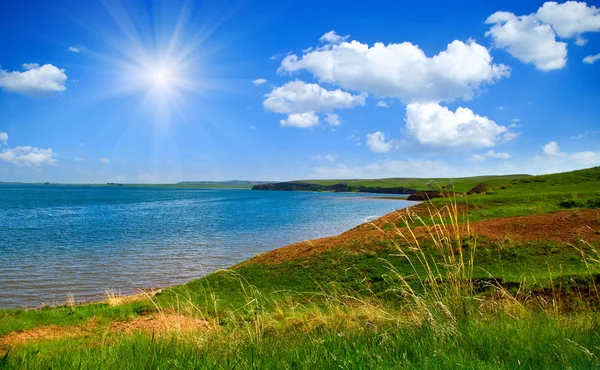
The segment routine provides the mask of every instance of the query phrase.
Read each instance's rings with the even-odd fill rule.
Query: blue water
[[[128,294],[142,288],[163,287],[189,281],[221,268],[225,268],[260,253],[298,241],[338,234],[365,221],[368,216],[380,216],[410,204],[405,201],[376,199],[377,195],[333,193],[281,192],[238,190],[63,186],[23,185],[0,185],[0,308],[62,303],[72,293],[77,301],[98,299],[105,296],[105,290]]]

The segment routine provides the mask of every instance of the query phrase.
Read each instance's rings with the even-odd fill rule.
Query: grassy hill
[[[319,191],[334,191],[367,192],[402,194],[408,194],[423,190],[452,189],[457,192],[466,192],[478,185],[485,182],[489,186],[499,186],[509,183],[510,181],[529,177],[529,175],[515,174],[517,175],[489,176],[480,176],[451,179],[437,178],[395,178],[373,179],[342,179],[320,180],[299,180],[287,182],[258,184],[252,188],[256,190],[296,190]]]
[[[454,180],[460,192],[483,181],[489,185],[485,194],[436,199],[386,216],[333,237],[299,243],[260,255],[243,263],[180,286],[130,297],[109,294],[105,302],[79,305],[68,300],[63,306],[29,310],[0,310],[0,368],[256,368],[265,369],[296,368],[474,368],[564,368],[583,369],[600,367],[600,173],[600,167],[543,176],[484,177]],[[424,179],[401,179],[403,185],[422,186]],[[382,179],[383,183],[398,186],[397,179]]]
[[[516,174],[514,175],[492,176],[480,176],[450,179],[446,178],[395,178],[373,179],[372,180],[362,179],[332,180],[299,180],[293,182],[316,184],[324,186],[339,184],[346,184],[352,187],[357,187],[361,186],[366,187],[386,188],[401,187],[410,188],[416,190],[421,190],[436,189],[440,187],[452,187],[458,192],[466,192],[481,183],[487,183],[491,186],[498,186],[513,180],[527,177],[530,175]]]

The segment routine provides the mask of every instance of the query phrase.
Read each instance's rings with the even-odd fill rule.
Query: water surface
[[[375,195],[336,193],[278,192],[223,189],[187,189],[74,186],[9,185],[0,185],[0,308],[62,303],[70,292],[78,301],[102,298],[107,290],[129,294],[141,288],[162,287],[189,281],[221,268],[225,268],[260,253],[298,241],[338,234],[365,221],[367,217],[380,215],[408,206],[410,202],[377,199]]]

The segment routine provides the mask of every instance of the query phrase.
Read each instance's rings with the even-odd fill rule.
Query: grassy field
[[[465,189],[482,181],[488,184],[487,194],[432,200],[405,212],[398,212],[334,237],[286,247],[181,286],[132,297],[108,296],[105,302],[25,310],[0,310],[0,368],[261,368],[348,368],[470,368],[479,369],[596,368],[600,367],[600,224],[600,167],[567,173],[532,177],[483,178],[461,182]]]
[[[365,179],[318,180],[300,180],[295,182],[316,184],[324,186],[332,185],[341,183],[356,187],[361,186],[367,187],[384,188],[403,187],[418,190],[436,189],[446,186],[451,187],[458,192],[466,192],[481,183],[486,183],[490,186],[498,186],[515,179],[519,179],[528,177],[528,175],[507,175],[505,176],[480,176],[461,178],[450,179],[446,178],[403,178]]]

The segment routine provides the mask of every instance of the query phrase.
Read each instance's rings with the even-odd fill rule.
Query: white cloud
[[[487,153],[483,154],[476,154],[472,155],[472,159],[478,161],[482,161],[486,159],[495,159],[506,160],[511,158],[511,154],[504,152],[496,152],[493,150],[489,150]]]
[[[342,36],[339,35],[334,31],[333,30],[326,33],[320,37],[319,41],[329,44],[338,44],[346,40],[350,37],[350,35]],[[307,50],[312,50],[312,47]]]
[[[570,159],[584,166],[592,166],[600,164],[600,153],[589,151],[585,151],[583,152],[577,152],[570,155]]]
[[[60,69],[50,64],[40,66],[35,63],[27,63],[22,66],[27,71],[21,72],[16,71],[10,72],[0,69],[0,86],[6,91],[27,95],[37,96],[55,92],[62,92],[66,90],[65,83],[67,79],[64,69]]]
[[[110,160],[109,159],[105,157],[102,157],[98,159],[99,162],[103,164],[105,164],[109,163]]]
[[[349,136],[348,136],[347,140],[351,141],[352,142],[357,146],[361,146],[361,139],[354,133]]]
[[[335,162],[336,158],[336,156],[331,154],[326,154],[328,155],[317,155],[310,157],[314,160],[323,160],[331,162]]]
[[[74,161],[79,162],[84,162],[85,160],[85,158],[80,157],[77,157],[73,158]]]
[[[508,131],[504,133],[503,138],[504,142],[509,142],[517,138],[522,133],[518,132],[512,131]],[[507,127],[509,128],[513,128],[518,127],[518,125],[512,124]]]
[[[388,108],[389,108],[389,106],[386,102],[382,101],[378,101],[376,104],[377,107]]]
[[[460,107],[454,112],[450,111],[447,107],[443,107],[436,103],[412,103],[407,105],[406,122],[406,128],[409,135],[414,137],[421,144],[434,147],[450,147],[473,148],[490,147],[494,146],[502,139],[501,135],[507,132],[507,128],[498,124],[484,116],[479,116],[469,109]]]
[[[583,46],[587,44],[588,42],[588,40],[581,37],[578,37],[575,42],[575,44],[579,46]]]
[[[365,92],[380,97],[396,97],[406,102],[419,101],[450,101],[460,98],[470,99],[480,90],[482,85],[494,83],[498,80],[510,74],[510,69],[506,65],[492,63],[492,58],[486,48],[471,40],[466,43],[455,40],[443,51],[432,57],[427,57],[419,47],[409,42],[385,44],[377,42],[371,47],[358,41],[342,42],[336,45],[330,44],[305,54],[301,57],[292,54],[285,57],[278,70],[279,73],[290,73],[302,70],[308,70],[322,82],[335,84],[345,89]]]
[[[68,47],[67,50],[68,51],[76,53],[79,53],[80,51],[80,49],[76,47]]]
[[[7,145],[8,141],[8,137],[9,137],[7,133],[5,132],[0,132],[0,145]]]
[[[319,117],[313,112],[306,112],[304,113],[292,113],[288,115],[287,119],[280,120],[281,126],[286,127],[310,128],[319,124]]]
[[[554,141],[551,141],[542,147],[543,152],[547,155],[556,156],[562,156],[565,154],[561,152],[560,153],[560,149],[558,143]]]
[[[584,134],[580,133],[579,134],[572,136],[571,135],[571,139],[573,139],[578,140],[583,138],[584,136]]]
[[[252,81],[254,85],[258,86],[259,85],[265,84],[267,81],[266,79],[260,78],[258,79],[256,79]]]
[[[256,126],[252,125],[251,124],[248,128],[251,130],[256,130],[257,129]]]
[[[343,91],[339,89],[331,91],[323,88],[317,84],[306,83],[297,79],[280,87],[275,88],[269,93],[264,96],[268,98],[263,101],[263,106],[270,111],[281,113],[300,113],[320,111],[323,112],[328,112],[335,109],[350,108],[359,105],[365,105],[366,94],[354,95]]]
[[[25,63],[21,66],[26,70],[37,69],[41,66],[37,63]]]
[[[566,43],[556,41],[556,36],[551,26],[547,24],[542,24],[535,15],[517,16],[509,12],[496,12],[486,19],[485,24],[490,24],[493,26],[485,34],[486,37],[491,36],[496,47],[506,49],[508,53],[525,63],[530,63],[534,64],[536,68],[542,71],[548,71],[562,68],[566,65],[567,57],[567,47]]]
[[[385,134],[380,131],[370,134],[366,134],[366,143],[369,149],[374,152],[379,153],[387,153],[392,149],[393,145],[390,141],[386,142],[385,139]]]
[[[380,161],[363,165],[353,166],[348,166],[344,164],[339,164],[333,167],[325,166],[318,166],[313,168],[313,173],[308,175],[309,177],[322,178],[372,178],[395,177],[426,177],[430,176],[443,177],[457,176],[444,162],[417,160],[410,159],[402,161]]]
[[[139,182],[146,183],[156,184],[161,182],[161,176],[156,174],[152,174],[147,172],[144,172],[139,174],[136,178]],[[124,181],[119,181],[122,182]]]
[[[563,38],[568,38],[579,37],[582,33],[589,32],[596,32],[600,31],[600,10],[594,6],[589,6],[584,2],[568,1],[559,5],[557,2],[546,2],[538,10],[536,14],[539,19],[545,23],[551,24],[557,35]]]
[[[583,61],[583,62],[588,64],[592,64],[599,60],[600,60],[600,53],[599,53],[595,55],[590,55],[584,58]]]
[[[39,149],[35,147],[27,146],[18,146],[12,149],[4,149],[0,154],[0,161],[11,163],[20,166],[36,167],[49,166],[53,166],[57,164],[57,162],[54,158],[56,154],[50,148],[46,149]]]
[[[588,151],[583,151],[571,153],[562,152],[557,142],[551,141],[542,147],[543,155],[537,155],[533,158],[536,171],[545,173],[556,172],[561,172],[586,167],[590,167],[600,165],[600,152]]]
[[[326,116],[325,120],[329,125],[333,126],[337,126],[341,125],[342,122],[338,114],[332,114],[328,113]]]

